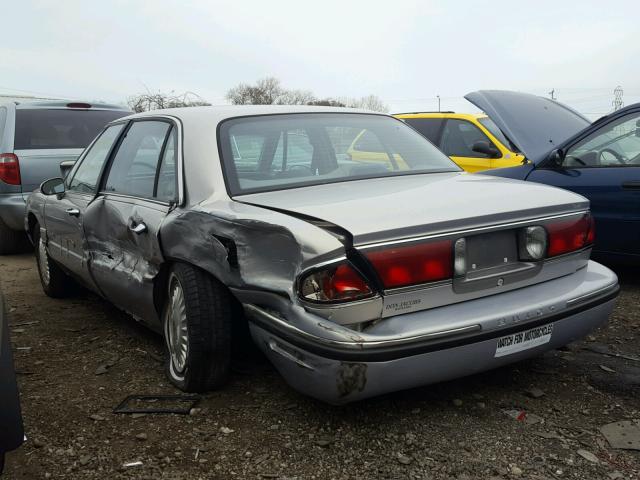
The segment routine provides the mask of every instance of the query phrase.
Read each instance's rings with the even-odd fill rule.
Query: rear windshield
[[[16,120],[14,149],[18,150],[27,149],[49,149],[72,148],[84,148],[93,140],[106,124],[113,120],[129,114],[125,111],[92,110],[51,109],[16,109]]]
[[[459,171],[458,167],[446,156],[413,129],[393,118],[379,115],[322,113],[318,114],[295,114],[237,118],[223,122],[220,127],[220,143],[227,185],[231,195],[278,190],[289,188],[370,178],[451,171]]]

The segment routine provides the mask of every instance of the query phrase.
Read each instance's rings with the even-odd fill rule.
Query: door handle
[[[626,181],[628,182],[623,182],[622,185],[623,189],[640,189],[640,181]]]
[[[145,223],[141,222],[137,224],[131,224],[129,227],[130,230],[138,235],[143,233],[147,231],[147,227]]]
[[[70,216],[79,217],[80,213],[79,209],[75,208],[70,208],[65,210],[65,212]]]

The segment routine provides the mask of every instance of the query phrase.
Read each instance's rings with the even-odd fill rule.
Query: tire
[[[40,281],[44,292],[48,296],[54,298],[62,298],[70,295],[73,291],[74,284],[71,278],[67,276],[64,272],[49,256],[45,245],[41,237],[39,224],[35,224],[33,236],[35,247],[35,253]]]
[[[180,389],[186,392],[204,392],[218,388],[227,382],[230,370],[231,354],[232,296],[223,285],[203,271],[187,264],[175,264],[168,275],[166,299],[162,316],[166,350],[165,370],[169,380]]]
[[[0,219],[0,255],[7,255],[21,252],[25,250],[26,244],[26,236],[23,232],[12,230]]]

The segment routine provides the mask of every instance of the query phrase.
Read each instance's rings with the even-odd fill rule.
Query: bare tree
[[[268,104],[291,105],[303,105],[315,100],[313,93],[307,90],[286,89],[282,86],[280,81],[274,77],[267,77],[257,81],[255,85],[241,83],[227,92],[226,97],[232,104],[239,105],[263,105]]]
[[[127,101],[128,106],[135,112],[140,112],[159,109],[183,107],[206,106],[211,105],[201,97],[193,92],[186,92],[182,94],[175,94],[174,90],[169,93],[147,91],[146,93],[139,94],[129,97]]]
[[[272,77],[266,77],[259,80],[253,85],[241,83],[229,90],[225,98],[235,105],[260,105],[267,104],[336,106],[367,109],[382,112],[388,112],[388,107],[378,96],[370,95],[359,98],[341,98],[337,99],[331,98],[317,99],[310,90],[297,90],[284,88],[279,79]]]
[[[285,91],[282,87],[279,80],[274,77],[267,77],[257,81],[255,85],[241,83],[227,92],[226,97],[233,105],[255,105],[274,104],[278,98],[282,96]]]
[[[319,99],[313,100],[307,103],[307,105],[320,106],[342,107],[346,107],[346,104],[338,100],[336,100],[331,98],[328,98],[324,99]]]
[[[281,105],[304,105],[309,104],[315,100],[315,98],[312,92],[307,90],[284,90],[281,94],[276,100],[275,103]]]
[[[388,113],[389,108],[380,98],[375,95],[370,95],[359,98],[360,99],[355,98],[343,100],[349,108],[358,108],[370,110],[379,112]]]

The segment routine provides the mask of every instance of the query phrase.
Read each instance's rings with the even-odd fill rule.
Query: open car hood
[[[465,98],[487,114],[493,121],[530,161],[537,163],[546,157],[547,153],[565,141],[590,125],[590,121],[576,111],[561,103],[547,98],[519,92],[495,90],[482,90],[467,94]]]

